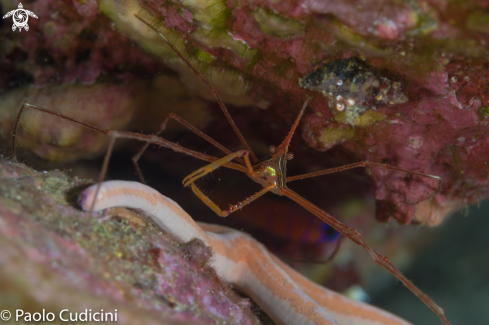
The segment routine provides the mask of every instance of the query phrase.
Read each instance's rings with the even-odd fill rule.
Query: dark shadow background
[[[468,206],[469,212],[465,217],[465,211],[461,211],[455,214],[439,227],[434,229],[423,229],[422,232],[430,232],[435,238],[416,258],[411,267],[405,274],[411,280],[443,308],[448,319],[452,325],[489,325],[489,202],[488,199],[479,205]],[[393,312],[417,325],[432,325],[441,323],[434,313],[425,306],[409,291],[398,282],[386,291],[377,299],[373,297],[372,303]]]

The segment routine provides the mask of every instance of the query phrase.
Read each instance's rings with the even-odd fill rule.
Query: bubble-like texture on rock
[[[321,66],[298,81],[301,87],[320,92],[324,95],[328,97],[330,109],[334,112],[344,112],[346,120],[349,124],[354,125],[356,119],[368,109],[375,109],[380,105],[393,105],[407,102],[407,97],[402,91],[401,82],[391,80],[373,67],[358,58],[352,57],[352,58],[336,60]]]

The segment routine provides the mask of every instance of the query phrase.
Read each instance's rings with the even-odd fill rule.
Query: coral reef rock
[[[22,309],[26,312],[41,312],[45,309],[56,314],[66,308],[75,313],[90,309],[94,311],[118,312],[117,324],[143,324],[263,324],[251,309],[256,308],[249,300],[238,295],[227,285],[222,283],[207,262],[211,256],[210,250],[200,242],[195,240],[182,245],[149,223],[138,222],[124,216],[135,213],[125,209],[110,212],[106,215],[85,213],[74,207],[74,203],[81,190],[89,185],[87,181],[68,177],[60,171],[38,172],[18,163],[0,160],[0,273],[2,277],[0,301],[4,309]],[[266,316],[262,315],[265,325],[270,323]]]

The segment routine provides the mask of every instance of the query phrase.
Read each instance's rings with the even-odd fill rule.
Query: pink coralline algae
[[[188,43],[185,47],[191,54],[193,46],[213,55],[212,67],[222,67],[222,79],[226,78],[226,71],[238,70],[249,80],[248,93],[256,103],[268,103],[267,107],[290,121],[306,96],[313,96],[310,105],[312,111],[306,116],[302,134],[307,145],[321,151],[336,147],[348,152],[353,160],[370,160],[442,177],[443,186],[439,192],[437,181],[374,168],[369,173],[377,202],[377,219],[386,221],[392,218],[405,225],[413,220],[430,225],[437,225],[451,211],[467,203],[477,201],[489,195],[487,161],[489,157],[489,144],[485,130],[487,124],[485,110],[488,105],[486,91],[487,64],[485,58],[489,30],[473,26],[479,10],[477,6],[459,8],[454,5],[442,5],[436,2],[387,4],[377,1],[350,2],[312,1],[271,3],[242,1],[238,3],[228,2],[219,14],[222,21],[210,26],[215,34],[196,31],[179,33]],[[379,82],[380,86],[375,94],[351,98],[351,104],[343,94],[315,89],[305,91],[300,89],[300,82],[320,66],[332,65],[342,60],[357,62],[372,71],[371,90]],[[360,109],[338,114],[338,106],[345,107],[349,104]],[[367,102],[371,107],[356,106],[357,100]],[[459,9],[467,15],[454,16],[454,12]],[[235,45],[229,45],[226,39],[230,34]],[[302,159],[305,169],[308,170],[307,159]],[[220,46],[209,40],[214,34],[215,40]],[[239,52],[239,42],[246,47]],[[339,82],[355,82],[347,78]],[[347,73],[346,65],[340,74]],[[194,19],[208,20],[194,15]]]
[[[270,324],[265,315],[262,322],[251,310],[252,304],[249,300],[238,295],[218,279],[214,271],[208,264],[212,252],[197,239],[182,245],[149,224],[136,223],[124,216],[128,214],[134,218],[135,213],[126,209],[110,212],[107,216],[84,213],[74,207],[77,194],[88,185],[87,180],[73,179],[58,171],[48,172],[37,172],[21,164],[2,160],[0,164],[0,234],[0,273],[5,280],[0,284],[1,292],[6,293],[1,300],[3,308],[21,309],[31,312],[40,312],[43,308],[53,313],[67,308],[72,312],[81,312],[86,309],[111,311],[118,310],[118,323],[127,324]]]
[[[209,94],[202,84],[165,45],[155,32],[139,20],[144,19],[167,37],[215,86],[227,102],[237,106],[257,106],[267,111],[247,109],[248,113],[239,115],[238,123],[251,140],[258,143],[279,144],[307,95],[312,97],[302,128],[302,137],[306,145],[324,153],[319,157],[298,144],[293,144],[299,172],[308,172],[333,166],[323,161],[339,158],[342,163],[369,160],[441,177],[443,183],[440,192],[436,181],[376,168],[367,169],[377,203],[377,219],[385,221],[393,218],[404,225],[413,222],[437,225],[451,212],[465,204],[483,199],[489,194],[488,177],[489,142],[486,131],[489,115],[487,90],[489,26],[485,2],[462,3],[433,1],[390,2],[380,1],[209,1],[189,2],[145,0],[137,1],[99,1],[97,10],[95,1],[79,2],[49,0],[32,2],[30,9],[40,17],[31,24],[33,33],[5,34],[11,45],[2,49],[1,66],[10,76],[2,75],[2,91],[29,85],[60,85],[77,80],[83,83],[123,82],[130,88],[133,81],[156,78],[159,73],[173,75],[168,69],[162,69],[157,57],[165,59],[190,89],[209,99]],[[379,91],[349,98],[334,92],[332,98],[320,90],[300,88],[300,81],[318,69],[345,60],[364,64],[379,83]],[[353,114],[336,109],[349,103],[358,108]],[[212,134],[216,128],[207,127],[207,131]],[[357,105],[359,100],[372,106]],[[205,130],[206,118],[200,122]],[[136,42],[147,54],[131,42]]]

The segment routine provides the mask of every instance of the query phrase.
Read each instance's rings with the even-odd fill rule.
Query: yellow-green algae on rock
[[[186,39],[176,31],[165,27],[164,22],[153,16],[135,0],[126,1],[120,4],[110,0],[101,0],[99,9],[112,20],[118,30],[137,42],[145,51],[163,59],[179,72],[181,78],[192,88],[199,89],[199,94],[208,99],[213,99],[212,95],[201,81],[196,79],[195,75],[177,55],[163,40],[157,33],[138,18],[139,17],[151,25],[174,45],[176,49],[184,55],[209,81],[219,92],[224,101],[238,106],[254,104],[246,94],[248,88],[242,72],[229,66],[217,68],[212,65],[214,59],[211,54],[200,48],[195,48],[188,51]],[[236,40],[227,32],[224,23],[229,17],[229,10],[223,1],[204,2],[196,1],[187,1],[182,3],[193,15],[192,25],[194,29],[189,36],[208,47],[227,48],[252,64],[256,61],[257,50],[249,49],[242,41]]]
[[[304,25],[300,21],[292,19],[286,19],[277,14],[273,13],[261,8],[259,8],[252,13],[253,16],[259,25],[262,31],[267,34],[282,38],[284,38],[301,35],[304,33]]]

